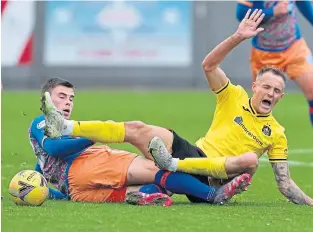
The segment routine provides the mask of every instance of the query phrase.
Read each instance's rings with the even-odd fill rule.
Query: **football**
[[[43,175],[36,171],[32,170],[25,170],[21,171],[14,176],[11,181],[9,187],[10,198],[16,205],[41,206],[47,198],[49,193],[49,190],[47,182]]]

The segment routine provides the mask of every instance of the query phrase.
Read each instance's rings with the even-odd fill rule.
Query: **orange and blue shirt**
[[[289,12],[290,13],[278,16],[274,16],[274,7],[277,5],[278,1],[249,1],[239,0],[237,6],[237,10],[236,15],[238,20],[241,21],[245,16],[246,12],[250,9],[261,9],[265,15],[261,25],[265,29],[252,39],[252,44],[254,48],[265,51],[274,52],[278,52],[283,51],[287,49],[296,41],[302,38],[302,34],[301,33],[296,15],[296,7],[309,22],[313,27],[313,9],[311,1],[289,1]]]
[[[68,171],[70,166],[75,158],[79,156],[84,150],[94,144],[94,142],[90,140],[82,138],[77,138],[69,136],[63,136],[59,139],[55,139],[47,138],[44,133],[45,124],[45,120],[44,115],[40,115],[33,120],[28,131],[29,135],[30,143],[35,154],[37,159],[37,163],[35,167],[35,170],[41,173],[46,179],[50,183],[57,189],[55,190],[50,187],[50,198],[57,199],[69,198],[68,187]]]

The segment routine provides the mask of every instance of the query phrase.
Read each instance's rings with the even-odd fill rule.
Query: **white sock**
[[[72,135],[73,130],[74,126],[74,121],[72,120],[66,120],[65,118],[61,132],[62,135]]]
[[[178,160],[180,159],[176,158],[172,158],[171,161],[171,163],[168,169],[168,171],[175,172],[177,170],[178,164]]]

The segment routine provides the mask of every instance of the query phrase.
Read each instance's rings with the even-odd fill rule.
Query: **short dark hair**
[[[41,96],[43,96],[45,92],[47,92],[51,93],[51,90],[58,86],[64,86],[69,88],[73,88],[74,90],[74,85],[68,81],[57,77],[54,77],[49,79],[45,82],[46,83],[42,85],[41,90]]]
[[[257,76],[258,77],[262,76],[265,73],[270,72],[274,74],[275,75],[280,76],[283,80],[286,85],[287,81],[287,77],[288,77],[286,73],[282,70],[278,68],[270,66],[265,66],[267,67],[264,67],[258,71]]]

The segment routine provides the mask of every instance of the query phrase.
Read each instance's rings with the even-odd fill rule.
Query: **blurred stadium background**
[[[142,1],[135,2],[127,1],[106,2],[48,1],[50,2],[2,1],[2,80],[4,89],[38,89],[45,79],[52,76],[59,76],[74,82],[79,87],[114,87],[139,88],[143,87],[154,88],[207,88],[201,65],[201,61],[207,53],[227,36],[231,35],[236,29],[238,22],[235,17],[236,1],[216,1],[180,2],[154,1],[150,2]],[[246,41],[233,51],[221,66],[234,81],[247,86],[251,85],[251,77],[249,64],[250,42]],[[301,30],[311,49],[313,49],[313,37],[312,28],[299,13]],[[294,88],[291,81],[288,86]]]
[[[40,114],[39,105],[39,90],[42,83],[48,78],[56,76],[68,79],[76,85],[76,99],[73,118],[81,120],[112,119],[116,121],[136,120],[171,128],[193,143],[207,131],[214,113],[215,99],[207,87],[201,64],[204,57],[211,49],[237,29],[236,1],[199,1],[195,2],[141,1],[98,2],[94,1],[33,1],[1,1],[2,23],[1,75],[3,87],[1,98],[2,121],[1,128],[1,165],[2,231],[91,231],[95,230],[116,231],[206,231],[210,229],[217,231],[302,231],[313,231],[312,208],[298,206],[287,202],[277,189],[272,170],[265,157],[261,157],[259,169],[248,192],[234,199],[230,207],[219,207],[208,205],[190,205],[185,196],[174,196],[174,206],[167,208],[137,207],[121,204],[87,204],[71,202],[46,201],[42,207],[17,207],[9,201],[8,186],[12,177],[20,170],[33,169],[36,161],[28,140],[27,130],[33,118]],[[313,131],[308,118],[306,101],[295,85],[289,80],[286,97],[277,107],[274,113],[279,122],[286,128],[290,148],[289,157],[292,178],[307,194],[313,197],[312,171]],[[233,51],[221,65],[233,82],[247,87],[251,87],[251,74],[249,64],[250,41],[246,41]],[[313,29],[298,12],[302,34],[313,51]],[[131,145],[123,144],[112,146],[137,152]]]

